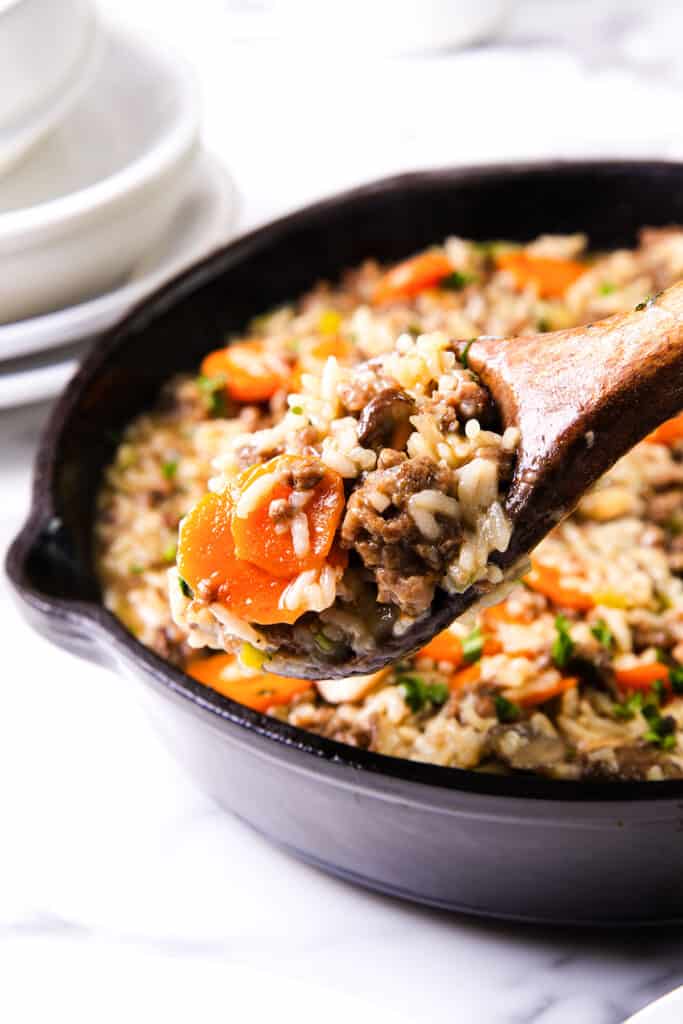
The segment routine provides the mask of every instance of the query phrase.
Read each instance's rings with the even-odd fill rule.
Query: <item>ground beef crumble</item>
[[[341,545],[357,552],[366,568],[375,570],[379,601],[395,603],[406,614],[414,616],[421,614],[430,605],[436,585],[459,546],[462,536],[461,525],[457,519],[436,515],[442,533],[437,542],[427,541],[415,524],[408,508],[409,499],[421,491],[431,489],[447,494],[451,483],[450,470],[425,457],[409,460],[401,453],[385,449],[380,455],[379,468],[367,474],[363,482],[348,500],[341,531]],[[390,502],[382,512],[377,511],[377,497]]]

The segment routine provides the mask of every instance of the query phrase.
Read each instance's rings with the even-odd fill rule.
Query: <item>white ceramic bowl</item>
[[[0,0],[0,171],[21,157],[31,145],[55,126],[74,104],[86,86],[95,66],[101,32],[96,11],[91,0]]]
[[[189,186],[198,148],[199,108],[195,79],[182,62],[118,30],[109,32],[92,86],[59,127],[0,179],[0,323],[6,323],[65,307],[116,286],[164,232]]]

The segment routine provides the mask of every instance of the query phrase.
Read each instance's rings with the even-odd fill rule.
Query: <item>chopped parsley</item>
[[[459,358],[459,362],[460,361],[464,368],[469,369],[468,360],[468,354],[471,346],[477,338],[470,338],[466,343]]]
[[[188,598],[193,598],[193,592],[190,586],[182,576],[178,575],[178,582],[180,591],[182,595]]]
[[[178,467],[178,460],[168,460],[162,464],[162,474],[166,480],[171,480],[175,477]]]
[[[612,632],[604,619],[600,618],[591,627],[591,633],[600,644],[609,651],[612,648],[614,643],[614,637]]]
[[[443,705],[448,698],[449,694],[448,686],[441,682],[428,683],[421,676],[414,674],[399,676],[398,684],[404,698],[410,709],[414,712],[419,712],[428,704],[439,706]]]
[[[636,713],[642,709],[643,705],[643,697],[641,692],[636,692],[627,697],[623,702],[615,704],[613,708],[613,712],[617,718],[624,720],[629,720],[633,719]]]
[[[140,565],[134,564],[129,567],[129,572],[134,575],[139,575],[145,572],[145,567]]]
[[[326,653],[332,652],[335,648],[335,643],[331,640],[321,631],[313,636],[314,644],[322,651]]]
[[[204,394],[206,398],[209,413],[215,418],[220,418],[226,416],[227,408],[224,392],[226,381],[225,375],[220,374],[210,377],[203,375],[198,376],[197,381],[197,385]]]
[[[670,715],[662,716],[655,704],[646,704],[642,709],[641,713],[647,720],[649,727],[644,736],[645,741],[653,744],[664,750],[671,750],[676,744],[675,732],[676,728],[676,720]]]
[[[553,661],[558,668],[565,668],[573,655],[575,646],[573,641],[569,632],[569,623],[565,616],[560,614],[555,619],[556,637],[552,644],[551,653]]]
[[[162,553],[162,557],[165,562],[171,564],[175,562],[177,553],[177,546],[175,543],[171,543],[166,547]]]
[[[506,723],[510,723],[518,720],[521,714],[521,710],[519,706],[502,695],[499,695],[494,698],[495,711],[499,722]]]
[[[616,290],[616,286],[613,282],[609,281],[603,281],[600,285],[598,289],[600,295],[606,296],[612,294]]]
[[[548,319],[544,317],[542,317],[537,320],[536,327],[539,332],[543,333],[547,332],[551,330],[551,325]]]
[[[291,412],[296,415],[301,415],[303,414],[303,410],[301,406],[293,406],[289,408]]]
[[[439,281],[439,287],[446,290],[459,291],[471,283],[476,282],[476,276],[456,270]]]
[[[469,663],[475,662],[481,658],[483,652],[484,640],[482,634],[481,629],[478,625],[462,640],[462,651],[464,660]]]
[[[680,695],[683,694],[683,666],[676,666],[669,669],[669,680],[673,693]]]

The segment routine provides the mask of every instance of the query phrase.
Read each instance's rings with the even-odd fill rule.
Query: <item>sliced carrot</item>
[[[666,445],[671,445],[677,441],[683,439],[683,412],[679,415],[667,421],[661,425],[644,440],[650,443],[654,443]]]
[[[502,602],[485,608],[482,613],[482,618],[485,624],[494,629],[499,623],[514,624],[522,624],[532,622],[532,617],[527,611],[511,612],[507,601]]]
[[[316,361],[323,361],[332,356],[342,360],[350,358],[354,352],[354,345],[347,339],[337,334],[315,340],[305,351],[305,355]]]
[[[433,249],[419,254],[396,265],[382,275],[376,284],[373,294],[373,303],[378,305],[412,297],[437,284],[454,271],[454,267],[444,253]]]
[[[466,686],[473,684],[479,681],[481,674],[480,663],[474,663],[454,674],[450,678],[448,683],[450,691],[454,693],[459,691]]]
[[[588,610],[594,607],[595,601],[591,594],[586,590],[568,586],[562,582],[560,570],[532,559],[532,570],[522,579],[528,586],[547,597],[556,605],[579,610]]]
[[[313,684],[308,680],[280,676],[275,674],[263,673],[250,675],[244,672],[235,655],[220,653],[191,663],[187,669],[189,675],[227,697],[258,711],[266,711],[271,707],[288,703],[294,696],[311,688]]]
[[[669,670],[666,665],[659,662],[643,662],[628,668],[621,668],[615,669],[615,677],[617,685],[623,692],[638,690],[649,690],[654,683],[659,681],[669,684]]]
[[[586,270],[586,266],[578,261],[567,259],[558,259],[533,256],[522,250],[511,250],[500,254],[496,259],[497,268],[510,272],[518,288],[524,288],[529,285],[534,285],[540,297],[547,298],[561,298],[567,290]]]
[[[576,677],[562,677],[554,683],[543,683],[506,691],[505,696],[522,707],[533,707],[544,703],[575,687],[579,681]]]
[[[194,592],[204,597],[208,594],[237,616],[258,624],[293,623],[303,612],[294,612],[279,607],[280,598],[290,581],[273,575],[236,556],[231,528],[232,500],[228,492],[219,495],[212,493],[205,495],[181,523],[177,559],[179,573]]]
[[[304,571],[321,567],[331,549],[344,507],[344,492],[342,476],[315,460],[304,456],[281,455],[245,471],[237,478],[233,490],[232,534],[237,556],[277,577],[290,578]],[[271,502],[278,501],[290,502],[295,493],[308,498],[298,513],[304,515],[307,523],[308,549],[305,554],[296,554],[289,521],[283,521],[284,529],[279,529],[279,520],[270,515]],[[307,470],[314,472],[320,471],[320,479],[311,489],[294,492],[292,472]],[[255,490],[253,504],[249,501],[252,486]]]
[[[449,662],[455,667],[461,664],[463,659],[463,653],[461,641],[450,629],[446,629],[431,639],[428,644],[417,653],[416,658],[429,658],[439,662]]]
[[[208,378],[224,378],[225,388],[233,399],[243,402],[257,402],[268,401],[276,391],[287,384],[287,376],[269,351],[265,342],[259,339],[235,343],[213,352],[206,356],[201,365],[201,373]]]

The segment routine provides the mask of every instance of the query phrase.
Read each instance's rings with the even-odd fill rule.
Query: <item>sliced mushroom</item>
[[[360,443],[364,446],[378,450],[387,447],[399,450],[403,448],[411,429],[409,420],[416,410],[413,401],[401,388],[389,387],[384,389],[368,402],[359,417],[358,436]]]
[[[492,750],[504,763],[517,770],[541,770],[550,765],[562,761],[566,755],[566,745],[560,737],[546,735],[534,730],[530,723],[525,722],[506,726],[495,726],[489,734]]]

